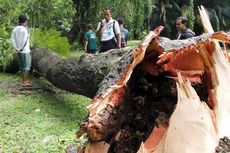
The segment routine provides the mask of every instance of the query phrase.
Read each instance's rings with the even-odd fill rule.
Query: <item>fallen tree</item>
[[[111,85],[111,81],[120,77],[115,73],[120,73],[124,68],[128,59],[133,50],[132,48],[127,48],[125,49],[117,49],[107,52],[95,55],[89,54],[85,54],[79,58],[72,58],[61,60],[58,55],[50,50],[46,49],[37,49],[33,50],[33,68],[37,70],[41,75],[45,77],[54,85],[62,89],[92,98],[94,97],[98,90],[101,82],[106,78],[107,79],[106,83]],[[113,72],[114,67],[116,67],[118,72]]]
[[[230,99],[230,97],[222,93],[229,92],[228,80],[230,73],[229,64],[221,49],[213,39],[217,39],[223,41],[230,41],[230,36],[222,32],[206,34],[185,40],[172,40],[158,36],[163,28],[160,27],[150,32],[137,48],[129,48],[122,50],[112,50],[108,52],[96,55],[85,55],[78,59],[74,59],[61,60],[55,55],[48,51],[34,50],[34,66],[51,82],[60,88],[93,98],[92,104],[88,106],[89,112],[88,118],[81,126],[78,136],[83,133],[87,133],[89,137],[89,142],[84,151],[92,153],[97,152],[103,153],[108,152],[126,153],[135,152],[177,152],[214,152],[220,138],[222,141],[228,141],[228,139],[221,139],[225,136],[230,137],[228,130],[230,111],[227,103]]]

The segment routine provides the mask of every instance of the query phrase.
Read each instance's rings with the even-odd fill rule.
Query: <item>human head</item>
[[[88,30],[92,30],[93,29],[93,25],[91,24],[87,24],[87,28]]]
[[[184,31],[187,26],[187,23],[188,21],[186,17],[180,16],[182,17],[178,17],[176,20],[176,26],[178,31]]]
[[[121,17],[120,16],[117,20],[119,24],[119,25],[123,25],[124,23],[124,19]]]
[[[112,18],[112,14],[110,13],[112,13],[110,8],[106,8],[105,10],[104,8],[104,17],[107,22]]]
[[[19,24],[21,25],[26,23],[27,21],[27,16],[25,15],[20,15],[18,18]]]

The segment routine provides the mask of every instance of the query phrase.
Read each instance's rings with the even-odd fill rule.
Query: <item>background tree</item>
[[[17,19],[19,14],[27,14],[29,17],[29,26],[35,29],[38,28],[37,33],[33,34],[35,42],[52,43],[47,45],[37,44],[33,45],[36,47],[51,47],[53,50],[60,49],[58,52],[61,53],[62,48],[60,46],[60,40],[52,38],[51,34],[60,37],[67,36],[68,42],[79,48],[83,45],[83,42],[86,24],[91,23],[94,25],[94,31],[97,27],[99,20],[96,16],[97,14],[103,17],[103,9],[109,6],[112,10],[113,18],[123,17],[125,21],[125,27],[129,30],[131,39],[142,39],[145,34],[150,30],[155,28],[160,25],[162,25],[166,28],[162,31],[161,36],[165,36],[174,39],[177,32],[175,25],[175,21],[177,17],[182,15],[187,17],[189,20],[189,27],[194,30],[197,35],[204,33],[199,18],[195,15],[198,14],[198,6],[203,5],[208,11],[215,31],[223,30],[228,32],[230,25],[230,11],[229,0],[221,0],[223,1],[215,0],[211,1],[203,0],[144,0],[146,1],[138,0],[68,0],[64,1],[60,0],[19,0],[15,1],[11,0],[1,0],[0,13],[0,31],[1,33],[0,38],[1,44],[0,51],[1,66],[5,65],[12,59],[11,45],[9,40],[13,26],[17,25]],[[65,43],[64,48],[72,48],[64,41]],[[68,55],[67,49],[63,49],[66,53],[63,55]],[[45,40],[50,40],[53,39],[53,41],[42,41]],[[54,46],[59,46],[55,48],[52,48]],[[4,54],[11,54],[10,56]],[[59,31],[56,34],[55,31]],[[48,39],[45,37],[51,37]]]
[[[33,33],[33,30],[31,28],[31,33],[33,40],[37,40],[40,39],[40,41],[33,41],[37,44],[36,47],[47,47],[51,48],[55,50],[59,49],[59,53],[67,55],[67,49],[70,48],[66,42],[64,38],[56,38],[61,36],[57,30],[61,31],[63,34],[68,31],[71,25],[72,25],[72,21],[75,11],[72,4],[72,0],[68,0],[64,1],[60,0],[50,0],[52,1],[45,0],[39,1],[41,0],[16,0],[18,1],[10,0],[0,0],[1,4],[0,9],[0,43],[1,41],[0,50],[0,70],[4,70],[11,62],[15,54],[10,41],[11,36],[11,32],[14,26],[18,25],[18,16],[21,14],[26,14],[29,18],[29,27],[34,29],[39,28],[35,31],[43,30],[41,32]],[[43,31],[49,31],[49,35],[45,35]],[[44,40],[42,46],[38,43]],[[52,28],[54,30],[47,30]]]

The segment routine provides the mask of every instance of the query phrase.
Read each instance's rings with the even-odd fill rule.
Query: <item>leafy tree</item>
[[[0,50],[0,69],[5,69],[12,59],[14,52],[12,48],[10,37],[11,37],[11,32],[14,26],[18,25],[18,17],[20,14],[24,14],[28,15],[29,19],[29,27],[39,28],[42,30],[50,29],[51,28],[61,31],[64,33],[69,30],[72,23],[73,16],[75,15],[75,10],[73,7],[72,0],[64,0],[66,1],[58,0],[4,0],[0,0],[1,3],[0,8],[0,43],[1,41]],[[67,50],[69,51],[70,46],[66,44],[66,38],[56,38],[61,36],[60,34],[54,30],[49,30],[50,39],[54,34],[55,38],[52,43],[51,39],[49,41],[42,39],[44,43],[47,42],[49,47],[57,50],[60,54],[65,55],[67,54]],[[65,46],[67,48],[62,48]],[[39,42],[40,40],[36,40]],[[59,45],[63,44],[63,46]]]
[[[85,32],[84,25],[88,23],[92,23],[94,25],[94,29],[96,29],[99,20],[96,16],[97,14],[102,17],[103,17],[103,10],[108,7],[112,9],[113,18],[116,19],[119,17],[123,17],[125,20],[125,25],[129,30],[131,32],[130,35],[137,39],[145,28],[150,29],[150,26],[149,19],[151,16],[153,5],[154,0],[148,0],[144,1],[140,0],[90,0],[83,1],[79,0],[73,0],[74,5],[76,10],[76,14],[74,20],[74,24],[68,34],[68,36],[71,42],[72,42],[76,39],[80,39],[81,43],[83,38],[83,33]]]
[[[64,57],[69,55],[70,51],[70,46],[66,37],[60,37],[61,35],[62,34],[58,31],[53,29],[41,30],[37,28],[35,29],[31,29],[31,47],[38,48],[48,48],[52,50],[60,55]]]
[[[148,31],[160,25],[166,26],[161,35],[173,38],[176,32],[175,23],[175,19],[180,15],[186,16],[189,20],[189,27],[195,31],[198,34],[202,33],[201,23],[200,25],[199,17],[194,15],[199,13],[197,7],[201,5],[205,6],[209,12],[211,21],[215,30],[229,30],[230,20],[230,6],[227,5],[229,0],[225,0],[221,1],[217,0],[210,1],[204,0],[144,0],[146,1],[138,0],[65,0],[67,1],[59,0],[17,0],[16,2],[12,0],[0,0],[1,4],[0,9],[0,27],[5,29],[9,36],[13,26],[17,24],[17,16],[22,13],[29,15],[29,27],[38,28],[42,30],[46,30],[52,28],[62,32],[62,35],[67,36],[70,43],[77,41],[83,42],[85,27],[86,24],[91,23],[94,25],[94,31],[96,28],[99,20],[96,16],[97,13],[103,18],[103,9],[109,6],[112,10],[113,18],[123,17],[125,20],[125,26],[130,32],[130,36],[135,39],[140,38]]]
[[[11,62],[13,58],[14,54],[14,51],[13,51],[9,37],[9,33],[7,33],[5,28],[0,28],[0,45],[1,43],[0,48],[0,70],[3,71],[4,71]]]
[[[230,28],[230,6],[228,5],[229,1],[227,0],[220,1],[218,0],[209,1],[205,0],[156,0],[154,4],[153,11],[150,21],[152,27],[157,27],[155,26],[161,25],[166,26],[164,30],[161,34],[162,36],[166,36],[173,39],[176,34],[176,32],[175,21],[177,17],[182,15],[188,18],[189,20],[189,27],[195,31],[197,35],[201,34],[203,31],[202,25],[199,18],[198,6],[203,5],[207,10],[209,14],[213,27],[215,31],[223,30],[228,31]],[[197,14],[196,16],[193,14]]]

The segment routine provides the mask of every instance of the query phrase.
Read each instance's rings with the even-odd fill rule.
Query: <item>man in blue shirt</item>
[[[191,29],[187,28],[187,22],[188,22],[187,18],[186,18],[182,16],[180,18],[179,16],[176,20],[176,27],[178,31],[177,35],[176,36],[177,39],[185,39],[190,38],[195,36],[195,34]]]
[[[120,17],[121,18],[117,18],[119,19],[117,20],[119,24],[121,33],[121,47],[127,47],[128,35],[128,30],[124,28],[124,19]]]

